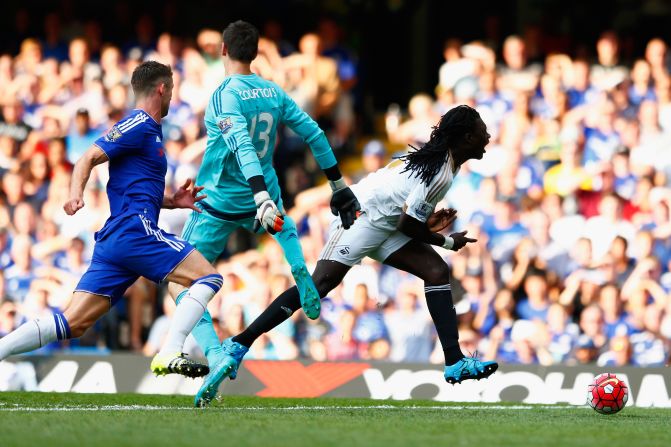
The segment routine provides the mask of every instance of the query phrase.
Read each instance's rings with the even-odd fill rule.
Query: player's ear
[[[469,144],[473,142],[473,133],[469,132],[466,132],[463,138],[465,142],[469,143]]]
[[[222,56],[226,56],[228,52],[228,50],[226,45],[223,41],[222,44],[222,48],[221,52]]]

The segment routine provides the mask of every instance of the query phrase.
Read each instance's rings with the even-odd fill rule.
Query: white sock
[[[53,342],[58,339],[55,321],[50,317],[28,321],[1,339],[0,340],[0,362],[9,356],[29,352]]]
[[[188,335],[193,329],[205,312],[208,303],[220,288],[223,283],[223,278],[219,275],[209,275],[196,281],[189,289],[187,293],[177,306],[173,316],[173,320],[169,330],[163,347],[158,354],[163,355],[170,355],[176,353],[182,352],[184,343]]]

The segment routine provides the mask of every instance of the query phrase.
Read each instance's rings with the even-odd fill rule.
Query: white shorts
[[[386,230],[372,225],[367,216],[364,212],[358,217],[353,225],[347,231],[343,227],[339,217],[335,218],[330,225],[328,240],[320,254],[319,259],[335,261],[350,266],[360,263],[363,258],[367,256],[380,262],[384,262],[391,254],[397,251],[409,242],[411,238],[396,230]]]

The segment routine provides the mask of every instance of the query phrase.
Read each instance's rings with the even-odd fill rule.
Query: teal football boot
[[[231,336],[221,344],[223,354],[216,364],[210,368],[210,372],[204,379],[203,384],[195,396],[194,403],[194,407],[204,407],[210,404],[215,397],[222,382],[228,377],[233,381],[237,376],[237,371],[245,354],[248,352],[249,348],[233,341]]]
[[[460,383],[464,380],[473,379],[479,380],[488,377],[498,369],[498,363],[491,361],[481,361],[473,357],[464,357],[455,363],[445,367],[444,374],[445,380],[451,384]]]
[[[292,274],[296,282],[300,297],[301,305],[307,317],[313,320],[317,319],[319,317],[321,308],[321,299],[312,278],[304,264],[301,267],[292,268]]]

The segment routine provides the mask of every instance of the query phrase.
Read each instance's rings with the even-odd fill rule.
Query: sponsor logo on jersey
[[[233,126],[232,122],[230,118],[231,117],[226,117],[218,122],[217,124],[220,129],[222,133],[226,134]]]
[[[106,135],[105,134],[104,140],[109,142],[113,142],[119,139],[122,135],[122,134],[118,127],[115,124],[109,131]]]
[[[265,98],[272,98],[277,97],[277,92],[275,88],[257,88],[253,89],[249,89],[243,90],[238,91],[239,97],[244,101],[252,99]]]
[[[342,255],[348,255],[350,254],[349,247],[347,246],[339,250],[339,253]]]

